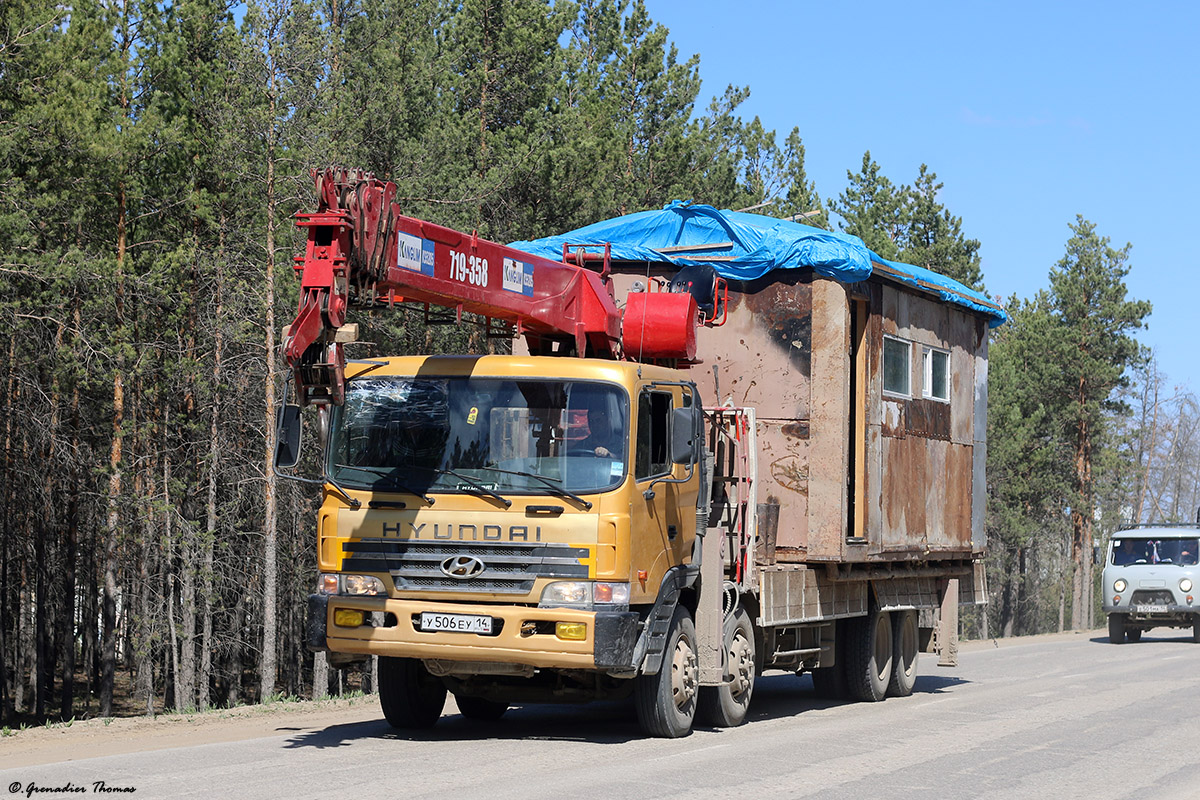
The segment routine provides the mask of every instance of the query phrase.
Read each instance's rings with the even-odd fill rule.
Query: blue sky
[[[1138,339],[1153,349],[1169,384],[1200,391],[1200,362],[1194,345],[1200,284],[1196,262],[1197,192],[1200,187],[1200,6],[1181,2],[1130,4],[1107,2],[812,3],[759,0],[646,0],[651,17],[668,28],[682,58],[700,54],[701,106],[728,84],[749,85],[752,95],[741,111],[746,120],[757,116],[782,139],[797,125],[806,146],[806,168],[823,199],[835,197],[846,187],[846,170],[858,170],[866,149],[895,183],[911,183],[925,162],[945,185],[940,200],[963,221],[965,235],[979,239],[988,294],[1027,297],[1048,286],[1048,271],[1061,258],[1077,213],[1092,221],[1116,248],[1131,243],[1129,295],[1153,302],[1153,313]]]

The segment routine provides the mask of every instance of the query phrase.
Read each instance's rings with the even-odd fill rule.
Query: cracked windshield
[[[589,381],[553,381],[516,379],[372,377],[349,382],[344,406],[335,411],[330,456],[330,473],[342,486],[423,493],[462,492],[481,494],[541,494],[594,492],[617,486],[625,476],[628,419],[626,394],[617,386]]]

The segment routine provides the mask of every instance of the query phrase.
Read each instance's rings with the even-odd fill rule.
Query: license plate
[[[1169,608],[1165,605],[1139,605],[1134,608],[1137,613],[1166,613]]]
[[[422,631],[438,631],[461,632],[480,634],[492,634],[492,617],[479,615],[448,614],[442,613],[422,612],[420,622]]]

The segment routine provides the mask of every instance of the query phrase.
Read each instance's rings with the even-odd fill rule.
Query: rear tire
[[[872,608],[867,616],[853,619],[848,626],[849,638],[847,644],[847,677],[852,696],[861,701],[876,702],[885,699],[893,670],[893,648],[891,614]]]
[[[1195,643],[1200,643],[1200,616],[1197,616],[1194,620],[1193,624],[1192,641]]]
[[[899,611],[892,614],[893,632],[893,667],[887,692],[888,696],[905,697],[912,695],[916,680],[919,644],[918,618],[916,611]]]
[[[698,711],[701,719],[715,727],[735,727],[743,722],[747,714],[752,695],[756,674],[756,658],[754,630],[749,615],[743,608],[738,608],[732,621],[725,626],[725,649],[728,666],[733,677],[730,683],[715,687],[708,686],[699,688]]]
[[[447,692],[443,683],[427,671],[420,660],[407,658],[379,657],[379,692],[381,707],[388,722],[392,727],[402,729],[419,729],[432,727],[440,717],[444,706]]]
[[[1126,640],[1131,643],[1136,643],[1140,641],[1142,637],[1143,631],[1141,628],[1127,628],[1125,632]]]
[[[650,735],[662,738],[678,738],[690,734],[697,709],[698,667],[695,631],[689,612],[681,606],[676,608],[668,631],[662,664],[656,675],[641,675],[635,678],[634,691],[635,705],[639,722],[643,730]]]
[[[508,703],[489,700],[484,698],[473,696],[455,694],[455,701],[461,714],[468,719],[483,721],[497,721],[509,708]]]
[[[1115,644],[1124,644],[1126,636],[1126,614],[1113,613],[1108,616],[1108,627],[1110,643]]]

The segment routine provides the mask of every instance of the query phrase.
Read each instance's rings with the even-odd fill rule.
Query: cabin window
[[[910,384],[911,374],[911,344],[904,340],[886,336],[883,340],[883,389],[885,393],[906,396],[911,396]]]
[[[637,436],[635,462],[635,479],[640,480],[666,475],[671,469],[669,450],[672,397],[669,393],[653,391],[642,391],[638,401]]]
[[[924,397],[949,402],[949,353],[938,349],[926,347],[923,351],[923,390]]]

